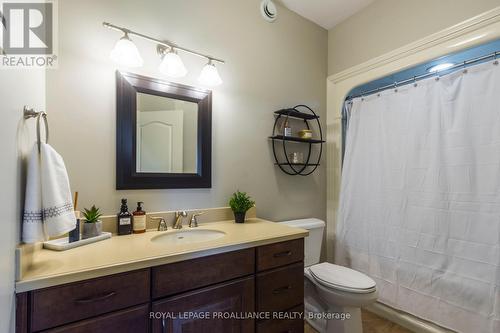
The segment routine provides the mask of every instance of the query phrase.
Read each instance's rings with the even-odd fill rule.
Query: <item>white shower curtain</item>
[[[403,87],[353,101],[346,143],[346,151],[343,168],[336,241],[336,262],[366,273],[376,280],[380,302],[463,333],[500,332],[500,66],[489,62],[468,69],[467,73],[459,71],[439,79],[429,79]]]

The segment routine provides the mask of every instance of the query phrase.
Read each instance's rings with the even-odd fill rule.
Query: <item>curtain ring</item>
[[[397,93],[398,92],[397,85],[397,81],[395,81],[394,84],[394,92]]]
[[[467,67],[466,69],[466,64],[467,64],[465,60],[463,63],[463,74],[467,74],[468,72]]]
[[[36,127],[37,135],[37,139],[38,151],[41,152],[41,135],[40,122],[41,118],[43,118],[45,129],[45,143],[49,143],[49,128],[48,124],[47,115],[44,111],[40,112],[37,118],[37,123]]]
[[[413,86],[416,87],[418,86],[416,79],[416,76],[414,76],[413,79]]]
[[[498,65],[499,64],[499,60],[498,62],[497,57],[499,52],[495,52],[494,55],[495,62],[494,60],[493,64],[495,65]]]

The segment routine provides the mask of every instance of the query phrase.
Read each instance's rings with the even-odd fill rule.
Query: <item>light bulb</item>
[[[110,58],[119,65],[129,67],[141,67],[143,64],[143,60],[136,46],[130,39],[126,33],[116,44],[110,54]]]
[[[176,78],[183,77],[187,74],[187,70],[184,65],[182,60],[178,54],[172,49],[171,51],[165,54],[159,68],[160,72],[168,76]]]
[[[201,84],[208,86],[216,86],[222,84],[222,80],[215,66],[212,62],[211,59],[203,68],[199,77],[198,80]]]

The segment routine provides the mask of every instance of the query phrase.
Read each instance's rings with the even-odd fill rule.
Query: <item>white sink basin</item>
[[[170,244],[176,245],[181,244],[185,244],[205,242],[212,241],[223,237],[227,234],[225,232],[217,230],[197,229],[189,229],[187,230],[181,230],[163,233],[152,238],[151,241],[155,243]]]

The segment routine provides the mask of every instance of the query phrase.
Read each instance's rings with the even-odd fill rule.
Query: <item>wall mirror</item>
[[[117,189],[211,188],[211,92],[206,90],[124,72],[117,71],[117,150],[116,185]]]

